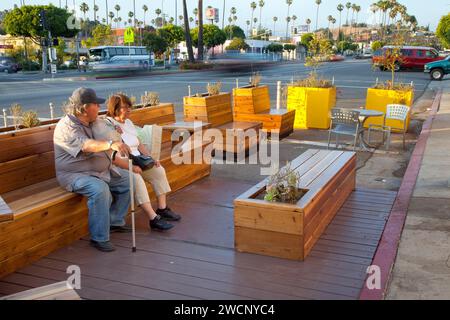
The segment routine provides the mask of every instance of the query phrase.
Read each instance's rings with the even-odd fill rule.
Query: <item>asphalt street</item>
[[[238,84],[243,85],[248,83],[251,72],[208,71],[204,72],[177,73],[102,80],[81,80],[68,77],[51,80],[42,80],[39,75],[12,74],[0,74],[0,115],[3,108],[8,110],[11,104],[17,103],[21,104],[24,110],[36,110],[40,117],[46,118],[50,117],[49,106],[50,101],[55,104],[55,116],[62,115],[61,107],[71,94],[73,90],[81,86],[94,88],[100,96],[106,97],[118,91],[134,96],[139,100],[144,91],[154,91],[159,93],[162,102],[172,102],[176,105],[177,117],[182,118],[182,97],[188,94],[188,85],[190,85],[192,94],[199,92],[205,92],[207,83],[222,82],[222,91],[229,91],[236,86],[236,79],[240,79]],[[391,73],[372,70],[370,61],[350,59],[342,62],[326,63],[319,68],[319,74],[323,77],[333,79],[338,88],[338,98],[337,107],[358,107],[364,105],[366,94],[366,89],[374,84],[377,78],[381,81],[390,79]],[[270,67],[261,71],[262,79],[261,83],[270,85],[272,104],[275,108],[276,100],[276,83],[281,80],[283,84],[306,77],[310,70],[301,63],[293,64],[289,63]],[[396,80],[409,83],[413,80],[415,87],[415,98],[419,98],[430,82],[428,75],[421,72],[402,71],[396,74]]]

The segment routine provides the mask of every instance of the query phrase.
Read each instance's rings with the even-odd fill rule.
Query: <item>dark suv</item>
[[[13,58],[9,57],[1,57],[0,55],[0,72],[11,73],[16,73],[20,68]]]

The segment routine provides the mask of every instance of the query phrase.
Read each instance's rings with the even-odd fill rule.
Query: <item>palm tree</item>
[[[99,11],[99,7],[95,4],[94,4],[93,8],[94,14],[94,23],[96,22],[97,18],[97,12]],[[95,3],[95,1],[93,2]]]
[[[310,29],[310,25],[312,21],[310,20],[312,19],[307,18],[305,21],[306,25],[307,23],[308,29],[308,33]]]
[[[193,17],[189,17],[189,23],[192,24],[190,23],[194,22],[194,18]]]
[[[374,28],[376,24],[376,12],[378,11],[378,7],[377,7],[376,3],[373,3],[370,7],[370,9],[374,17],[373,22],[373,23]]]
[[[203,0],[198,0],[198,19],[199,23],[198,32],[198,60],[203,61],[204,48],[203,41]]]
[[[80,5],[80,11],[83,12],[84,20],[83,18],[85,30],[85,38],[87,38],[87,33],[86,16],[86,12],[90,11],[89,10],[89,6],[84,2]]]
[[[264,7],[265,3],[265,1],[264,0],[260,0],[259,2],[260,12],[259,20],[260,24],[259,22],[259,28],[257,29],[261,29],[262,15],[262,8]]]
[[[190,28],[188,18],[189,20],[193,17],[189,18],[188,13],[187,7],[186,0],[183,0],[183,8],[184,26],[184,31],[186,43],[188,54],[188,58],[191,63],[195,63],[192,45],[192,39],[190,33]]]
[[[320,4],[323,2],[320,0],[315,0],[315,2],[317,6],[316,21],[316,26],[315,30],[317,31],[318,27],[318,22],[319,10]]]
[[[286,39],[288,38],[289,24],[291,19],[289,15],[290,13],[290,7],[293,3],[293,0],[286,0],[286,3],[288,7],[287,15],[286,20],[287,24],[286,25],[286,36],[285,34]]]
[[[108,12],[109,14],[108,1],[109,0],[105,0],[105,4],[106,8],[105,12],[106,14],[106,24],[109,24],[109,19],[108,19],[109,17]]]
[[[256,2],[251,2],[250,6],[252,11],[251,18],[251,24],[250,28],[252,32],[253,29],[254,13],[254,12],[257,7],[257,6]]]
[[[293,24],[294,29],[295,27],[296,20],[299,18],[295,15],[293,15],[292,18]]]
[[[356,23],[355,21],[356,27],[358,27],[358,17],[359,13],[361,10],[361,6],[357,5],[355,8],[356,14]]]
[[[108,15],[108,16],[110,20],[112,22],[115,16],[113,12],[111,10]],[[107,21],[107,25],[108,23],[110,21]],[[113,23],[109,24],[111,25]]]
[[[144,12],[144,17],[143,22],[145,28],[146,20],[146,14],[148,10],[148,7],[145,5],[144,4],[142,8]]]
[[[161,9],[157,8],[155,11],[155,13],[159,19],[159,15],[160,16],[162,12]]]
[[[348,27],[349,23],[348,19],[349,13],[350,8],[351,10],[352,4],[351,2],[347,2],[345,6],[347,9],[346,25],[347,25]]]
[[[119,21],[119,12],[121,9],[120,5],[116,4],[114,8],[116,12],[116,16],[118,20],[116,22],[116,29],[118,26],[117,22]]]
[[[330,14],[327,18],[328,22],[328,39],[330,39],[330,26],[332,19],[333,21],[333,16],[331,15]]]
[[[338,42],[341,41],[341,16],[342,12],[344,9],[344,5],[340,4],[337,7],[338,12],[339,10],[339,21],[338,38]]]
[[[352,4],[352,9],[351,7],[352,11],[351,26],[352,27],[351,30],[352,30],[354,23],[354,16],[356,9],[357,5],[356,4]]]
[[[275,36],[275,30],[276,22],[278,21],[278,17],[274,16],[273,19],[274,25],[273,32],[273,36]]]
[[[247,35],[250,39],[249,27],[251,23],[251,21],[250,20],[246,20],[247,30]]]

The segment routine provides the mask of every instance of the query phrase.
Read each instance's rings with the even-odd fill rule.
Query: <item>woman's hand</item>
[[[117,125],[116,124],[115,129],[119,134],[123,134],[123,131],[121,127]]]
[[[142,174],[142,170],[139,166],[133,165],[133,172],[137,174]]]
[[[128,157],[128,156],[131,152],[129,146],[121,142],[115,142],[111,145],[111,149],[118,152],[122,157]]]

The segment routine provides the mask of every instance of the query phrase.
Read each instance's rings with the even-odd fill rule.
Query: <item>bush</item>
[[[226,47],[226,50],[248,50],[250,47],[245,41],[244,39],[240,38],[234,38],[228,47]]]
[[[179,68],[182,70],[199,70],[212,69],[213,67],[213,65],[212,64],[196,63],[198,62],[192,63],[185,61],[181,63],[180,62]]]

